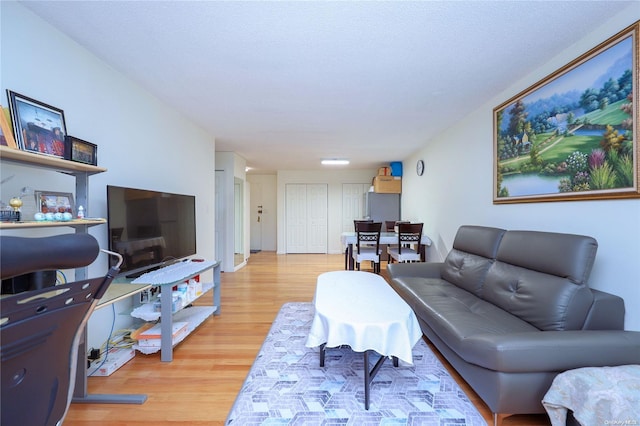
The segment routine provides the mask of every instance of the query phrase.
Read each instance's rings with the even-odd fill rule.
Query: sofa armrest
[[[418,262],[416,263],[395,263],[387,265],[387,271],[391,279],[402,277],[412,277],[435,278],[440,278],[443,265],[441,262]]]
[[[621,297],[591,288],[594,298],[593,303],[589,311],[583,327],[584,330],[624,330],[624,322],[625,310],[624,301]]]
[[[640,364],[640,332],[616,330],[582,330],[578,331],[549,331],[502,334],[483,334],[466,338],[462,343],[465,361],[496,371],[510,372],[563,371],[583,367],[615,366],[629,364]]]

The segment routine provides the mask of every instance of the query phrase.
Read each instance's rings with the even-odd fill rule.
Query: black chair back
[[[366,246],[371,248],[375,247],[376,253],[380,252],[379,251],[379,243],[382,224],[381,222],[359,222],[355,224],[356,228],[357,240],[357,253],[360,254],[361,252],[361,245]]]
[[[398,253],[401,254],[403,246],[407,247],[413,244],[420,244],[422,236],[423,223],[398,223]]]
[[[98,300],[104,293],[118,271],[113,267],[105,277],[81,280],[66,284],[5,296],[0,300],[1,422],[2,426],[49,425],[61,424],[72,398],[77,368],[86,368],[86,364],[77,366],[78,344],[85,325]],[[99,253],[95,239],[87,234],[73,234],[58,237],[55,243],[56,237],[38,238],[0,237],[0,256],[2,260],[2,278],[45,269],[57,269],[55,258],[66,267],[80,267],[92,262]],[[19,263],[5,267],[5,260],[14,257],[14,250],[28,257],[14,260]],[[42,257],[42,244],[57,251]],[[69,259],[69,253],[75,253],[79,248],[85,253],[74,259]],[[59,250],[64,247],[69,250],[64,256]]]
[[[372,223],[373,221],[374,220],[366,219],[356,219],[352,222],[354,222],[354,231],[357,231],[357,227],[359,223]]]

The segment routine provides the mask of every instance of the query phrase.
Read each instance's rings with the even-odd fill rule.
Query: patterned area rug
[[[486,425],[485,421],[441,363],[421,339],[413,350],[413,366],[400,361],[400,366],[395,368],[389,359],[384,364],[371,384],[371,403],[369,411],[364,409],[364,387],[363,354],[354,352],[348,347],[327,349],[324,368],[319,367],[319,348],[306,348],[305,343],[314,312],[312,303],[287,303],[281,308],[233,406],[226,421],[227,425],[430,425],[446,426]],[[377,360],[377,356],[369,356],[372,366]]]

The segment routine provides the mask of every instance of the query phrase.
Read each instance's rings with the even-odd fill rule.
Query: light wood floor
[[[136,354],[135,358],[109,377],[89,378],[88,389],[90,394],[101,393],[146,393],[149,399],[142,405],[92,404],[72,404],[64,424],[69,425],[186,425],[222,425],[276,315],[282,305],[287,302],[312,300],[317,275],[323,272],[344,269],[344,255],[277,255],[271,251],[252,254],[247,266],[236,273],[222,273],[222,302],[221,315],[209,319],[174,350],[174,360],[170,363],[161,363],[159,354],[149,355]],[[487,407],[445,361],[446,366],[485,418],[488,424],[492,424],[492,416]],[[501,424],[529,426],[550,425],[546,415],[506,417]],[[386,277],[384,262],[381,273]],[[208,295],[201,299],[210,300]]]

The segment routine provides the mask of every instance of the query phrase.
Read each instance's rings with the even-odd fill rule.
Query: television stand
[[[160,297],[160,313],[154,309],[154,303],[145,303],[136,308],[131,312],[132,316],[150,322],[160,321],[160,346],[146,346],[136,345],[135,348],[142,353],[148,354],[161,351],[161,361],[170,363],[173,359],[173,347],[179,343],[197,327],[212,315],[220,315],[220,262],[202,261],[204,262],[185,261],[175,263],[150,272],[145,273],[133,280],[131,284],[145,284],[161,288],[161,292],[166,294]],[[174,309],[172,291],[173,287],[191,279],[213,268],[213,283],[202,283],[202,289],[200,293],[185,301],[184,305]],[[184,309],[197,299],[209,291],[213,290],[213,306],[193,306],[188,309]],[[174,339],[173,332],[175,322],[187,322],[186,331]]]

